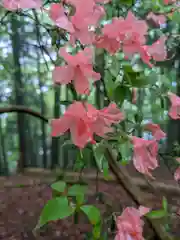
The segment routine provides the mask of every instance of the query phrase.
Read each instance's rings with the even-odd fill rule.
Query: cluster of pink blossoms
[[[66,64],[61,66],[56,66],[53,71],[53,79],[55,84],[67,84],[73,81],[74,86],[78,94],[89,94],[90,90],[89,83],[90,79],[95,82],[101,79],[101,75],[93,70],[93,49],[88,45],[93,45],[99,48],[106,49],[111,55],[118,51],[122,50],[127,58],[131,57],[135,53],[139,53],[143,61],[150,66],[152,66],[152,60],[159,61],[166,59],[167,54],[165,45],[166,37],[161,35],[160,39],[150,46],[146,45],[146,39],[148,28],[146,21],[137,19],[130,10],[125,18],[120,17],[112,19],[112,23],[104,25],[100,34],[96,34],[95,29],[100,26],[99,22],[105,14],[104,4],[108,3],[112,0],[88,0],[85,5],[83,0],[64,0],[60,3],[52,3],[49,10],[42,8],[42,0],[3,0],[4,7],[12,11],[19,9],[30,8],[40,8],[48,13],[54,24],[68,32],[70,37],[70,43],[74,45],[78,39],[86,47],[75,55],[69,54],[64,47],[59,50],[59,55],[64,58]],[[101,110],[98,110],[88,103],[74,102],[60,119],[52,119],[52,136],[58,136],[70,130],[73,142],[77,147],[84,148],[88,142],[95,143],[94,134],[106,139],[108,133],[113,132],[112,124],[116,124],[124,120],[124,116],[117,107],[115,103],[113,103]],[[131,141],[134,146],[133,162],[135,167],[139,172],[152,176],[150,171],[158,167],[157,157],[158,147],[157,141],[165,137],[165,133],[161,130],[159,126],[155,124],[149,124],[145,126],[144,130],[152,132],[154,139],[150,141],[136,137],[131,137]],[[175,94],[169,93],[171,103],[171,107],[169,112],[169,116],[174,119],[179,119],[180,100]],[[146,19],[152,19],[158,24],[164,23],[167,20],[161,15],[157,15],[149,13]],[[136,90],[133,90],[133,97],[132,102],[136,104]],[[169,4],[175,1],[164,1],[165,4]],[[71,11],[67,10],[67,6],[71,6]]]
[[[126,58],[130,58],[135,53],[139,53],[143,61],[151,67],[153,66],[152,61],[162,61],[166,59],[167,55],[165,45],[166,37],[162,36],[160,39],[150,46],[146,46],[146,39],[148,28],[147,24],[144,20],[140,20],[135,17],[131,11],[129,11],[126,18],[113,18],[111,23],[105,25],[102,29],[101,34],[97,35],[93,29],[100,27],[99,22],[105,14],[104,5],[112,0],[86,0],[86,2],[79,0],[65,0],[51,5],[49,10],[42,8],[42,0],[3,0],[3,6],[10,11],[14,11],[18,9],[34,8],[41,9],[47,12],[49,16],[56,26],[63,29],[69,33],[70,39],[70,43],[74,45],[77,39],[84,45],[93,45],[99,48],[106,49],[111,55],[121,50],[124,52]],[[111,103],[108,107],[98,110],[89,103],[76,101],[68,107],[65,113],[61,118],[52,120],[52,136],[59,136],[70,130],[73,143],[80,148],[84,148],[88,141],[95,145],[94,134],[103,138],[107,138],[107,133],[113,132],[112,124],[117,124],[126,118],[117,107],[115,103]],[[89,94],[90,90],[89,85],[89,80],[97,81],[101,79],[100,74],[94,71],[92,62],[93,54],[92,48],[86,47],[75,55],[72,55],[67,52],[65,46],[59,50],[59,55],[65,59],[66,64],[62,66],[56,66],[53,72],[53,79],[55,84],[67,84],[73,81],[74,86],[78,94]],[[135,167],[138,171],[151,177],[153,176],[150,171],[158,167],[157,157],[158,149],[157,141],[166,136],[157,124],[148,123],[144,126],[144,130],[152,133],[154,139],[149,141],[138,137],[130,137],[132,143],[134,147],[133,162]],[[129,239],[138,240],[143,240],[142,232],[144,223],[140,218],[150,210],[141,206],[138,210],[134,208],[127,208],[123,211],[122,215],[117,218],[117,227],[118,231],[115,240],[125,240]],[[169,92],[169,96],[171,103],[171,107],[169,111],[169,116],[174,119],[180,119],[180,98]],[[166,22],[165,16],[149,13],[146,20],[151,19],[158,25]],[[180,168],[175,171],[175,180],[180,180]],[[64,8],[64,4],[75,9],[74,14]],[[136,105],[136,89],[134,89],[132,103]],[[170,1],[164,0],[164,4],[170,4],[176,1]]]
[[[70,105],[64,115],[60,119],[56,119],[52,120],[52,136],[58,136],[63,134],[70,129],[71,134],[73,142],[77,147],[83,148],[88,142],[95,143],[93,135],[95,134],[101,137],[106,137],[106,134],[111,132],[114,130],[110,127],[114,123],[116,124],[125,118],[119,110],[116,105],[117,104],[112,103],[107,107],[103,108],[102,110],[98,110],[93,106],[91,104],[79,102],[75,102]]]

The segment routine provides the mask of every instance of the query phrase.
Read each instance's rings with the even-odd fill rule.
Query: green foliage
[[[40,216],[40,218],[38,224],[36,228],[40,228],[41,227],[47,223],[51,221],[55,221],[59,219],[63,219],[73,214],[74,210],[74,208],[70,206],[68,201],[67,197],[61,196],[63,197],[57,197],[52,199],[48,201],[44,207]]]
[[[128,163],[131,158],[132,150],[132,146],[130,142],[128,141],[125,142],[119,145],[119,149],[118,149],[120,153],[122,158],[121,161],[122,164],[125,165]]]
[[[122,105],[125,99],[130,101],[132,97],[130,96],[132,95],[129,87],[121,85],[119,85],[114,91],[113,93],[115,102],[121,105]]]
[[[108,179],[109,175],[109,165],[106,158],[105,157],[105,152],[106,148],[105,147],[102,143],[103,142],[99,143],[94,146],[93,147],[93,151],[94,155],[98,170],[101,172],[103,172],[105,180],[106,179]]]
[[[83,186],[78,184],[74,184],[74,185],[68,188],[68,196],[75,196],[84,195],[87,191],[87,186]]]
[[[84,205],[79,208],[85,213],[89,220],[91,224],[95,226],[96,225],[98,225],[101,221],[101,215],[99,209],[92,205]]]
[[[179,11],[175,11],[170,18],[171,18],[172,21],[178,24],[180,24],[180,15]]]
[[[51,186],[52,189],[58,192],[63,193],[65,191],[66,187],[66,183],[62,181],[58,181],[58,182],[53,183]]]

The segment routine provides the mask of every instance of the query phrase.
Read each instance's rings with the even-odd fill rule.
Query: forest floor
[[[52,196],[51,189],[47,183],[43,183],[42,179],[34,177],[20,175],[18,176],[13,176],[6,178],[0,178],[0,239],[5,240],[31,240],[35,239],[40,240],[51,240],[66,239],[71,240],[76,239],[80,240],[86,239],[85,234],[91,230],[91,227],[87,220],[85,220],[84,216],[81,216],[79,224],[74,225],[72,217],[70,217],[65,220],[50,223],[38,233],[35,238],[32,232],[37,223],[40,214],[44,205]],[[96,205],[100,209],[103,216],[106,217],[112,212],[120,212],[121,214],[122,209],[128,206],[136,206],[124,190],[118,183],[99,180],[97,185],[94,181],[88,181],[88,203]],[[156,196],[150,191],[145,191],[149,199],[149,207],[156,209],[162,207],[162,196],[166,196],[168,203],[180,210],[180,196],[172,196],[172,194],[165,193],[159,194]],[[180,218],[178,214],[171,224],[171,233],[179,239],[180,239]],[[110,207],[97,200],[97,192],[103,193],[104,198],[108,203]],[[166,176],[166,180],[169,182],[173,182],[173,178],[169,175],[169,179],[166,172],[161,176]],[[108,239],[113,239],[112,234]]]

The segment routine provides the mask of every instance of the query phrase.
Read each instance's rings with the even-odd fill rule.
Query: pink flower
[[[65,13],[65,10],[62,4],[54,3],[53,3],[50,5],[49,16],[54,22],[57,26],[66,30],[73,33],[74,32],[74,28],[72,24],[69,20]]]
[[[109,52],[112,55],[116,53],[120,48],[121,44],[120,46],[120,42],[115,39],[111,38],[107,37],[109,36],[103,35],[105,36],[96,36],[94,43],[94,46],[95,44],[96,48],[100,48],[102,49],[102,48]]]
[[[152,12],[151,12],[147,15],[146,19],[147,17],[147,20],[153,20],[154,23],[158,25],[160,25],[166,23],[166,17],[165,16],[161,14],[162,15],[157,15]]]
[[[78,40],[83,44],[92,44],[95,38],[94,29],[98,24],[100,19],[105,15],[105,12],[104,7],[96,4],[95,1],[91,0],[86,1],[86,4],[84,4],[84,1],[74,0],[69,0],[68,2],[73,5],[76,9],[75,14],[71,17],[71,21],[73,25],[75,31],[70,36],[70,41],[73,45],[77,39]]]
[[[111,124],[120,122],[124,118],[122,113],[118,110],[115,104],[111,104],[107,107],[101,110],[98,110],[91,105],[91,104],[79,102],[75,102],[70,105],[65,113],[61,118],[57,119],[53,119],[51,123],[52,127],[52,136],[59,136],[63,134],[67,131],[70,130],[73,143],[80,148],[83,148],[88,142],[95,143],[93,136],[95,134],[101,137],[106,137],[107,132],[112,132]]]
[[[121,44],[118,38],[119,33],[118,32],[117,30],[119,29],[119,21],[123,20],[124,19],[113,18],[112,21],[112,23],[108,24],[105,25],[102,30],[103,35],[97,36],[96,35],[95,41],[94,43],[97,48],[102,48],[107,50],[110,54],[114,54],[115,53],[121,48]]]
[[[100,74],[93,71],[92,60],[93,54],[91,49],[86,47],[83,51],[79,51],[76,55],[73,56],[66,52],[65,48],[61,48],[60,51],[60,55],[64,58],[67,63],[67,65],[63,66],[56,66],[53,72],[53,79],[56,84],[67,84],[71,82],[73,80],[74,85],[76,90],[79,94],[89,94],[89,80],[90,78],[94,81],[100,80]]]
[[[132,207],[127,207],[123,212],[121,216],[117,217],[117,218],[116,222],[118,231],[116,235],[115,240],[142,240],[144,239],[142,233],[143,235],[143,227],[144,223],[141,219],[140,211]]]
[[[162,61],[166,59],[167,55],[167,53],[165,45],[166,38],[165,36],[161,36],[160,39],[151,45],[147,46],[148,45],[138,46],[134,46],[134,51],[135,49],[137,53],[139,50],[139,53],[141,57],[142,61],[151,67],[153,67],[153,65],[150,61],[152,58],[155,61]]]
[[[163,132],[158,124],[149,123],[144,126],[144,130],[149,131],[151,131],[153,136],[154,136],[154,138],[158,141],[163,138],[166,137],[166,134]]]
[[[74,102],[74,103],[70,105],[65,113],[61,118],[57,119],[53,119],[51,123],[52,127],[52,131],[51,135],[54,137],[62,135],[69,130],[70,130],[73,143],[80,148],[82,148],[90,141],[94,142],[93,141],[93,132],[92,132],[89,124],[89,120],[87,116],[86,110],[81,102]]]
[[[177,96],[177,95],[170,92],[169,91],[168,95],[170,99],[171,105],[169,112],[170,113],[168,113],[171,118],[176,120],[179,119],[180,119],[180,97]]]
[[[124,42],[128,41],[127,42],[131,39],[132,41],[141,44],[139,45],[145,44],[146,40],[145,36],[147,33],[148,27],[147,23],[143,20],[141,20],[137,19],[131,11],[129,11],[125,20],[122,22],[121,23],[122,31],[120,28],[119,30],[120,34],[123,32],[125,34],[123,44],[127,44]],[[137,30],[138,28],[138,32]]]
[[[133,161],[133,163],[136,169],[141,173],[153,178],[153,177],[149,170],[153,170],[158,167],[157,156],[158,149],[158,145],[156,141],[154,140],[147,140],[133,136],[132,138],[132,142],[134,146]]]
[[[50,18],[54,21],[57,26],[66,30],[70,33],[70,42],[75,45],[75,41],[78,40],[83,44],[91,44],[94,40],[95,35],[93,30],[88,29],[92,26],[96,27],[96,26],[101,18],[105,15],[105,11],[103,7],[99,5],[96,5],[94,1],[90,0],[86,2],[86,4],[85,5],[83,1],[76,0],[72,0],[67,2],[75,6],[76,10],[74,15],[68,18],[68,17],[65,12],[65,10],[62,4],[55,3],[51,4],[51,7],[49,13]]]
[[[146,40],[145,36],[147,33],[148,28],[147,24],[144,20],[140,20],[135,17],[131,11],[129,11],[126,18],[124,20],[122,17],[118,18],[114,18],[112,19],[112,23],[108,24],[106,24],[102,30],[103,35],[98,38],[97,39],[95,43],[96,47],[100,48],[104,48],[112,54],[113,54],[121,48],[123,49],[123,51],[127,58],[131,57],[134,53],[138,53],[140,50],[140,46],[145,44]],[[138,28],[138,33],[137,31]]]
[[[112,124],[116,124],[123,120],[124,120],[124,116],[119,110],[116,105],[117,104],[111,103],[109,106],[104,108],[100,110],[99,111],[95,121],[92,124],[91,128],[95,134],[101,137],[103,137],[105,138],[107,133],[113,132],[113,130],[111,127]],[[92,105],[88,104],[87,106],[88,112],[87,114],[91,116],[92,114],[95,110],[95,108],[93,109]]]
[[[150,55],[153,60],[158,61],[164,61],[166,59],[167,55],[167,53],[165,43],[167,39],[167,37],[165,36],[161,36],[157,41],[150,46],[146,46],[146,50],[149,55]]]
[[[8,9],[10,11],[14,11],[20,9],[36,8],[40,8],[42,5],[42,1],[40,0],[27,0],[29,1],[25,0],[3,0],[3,4],[4,8]]]

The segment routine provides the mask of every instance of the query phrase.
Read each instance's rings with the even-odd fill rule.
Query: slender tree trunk
[[[59,142],[59,137],[52,137],[52,141],[51,154],[51,169],[53,169],[58,165],[59,161],[59,156],[60,150],[59,152],[60,146]],[[58,86],[59,87],[55,87],[54,94],[54,118],[59,118],[60,112],[60,103],[59,105],[60,97],[60,87]]]
[[[49,167],[47,165],[47,150],[46,133],[46,126],[44,121],[41,121],[42,140],[43,156],[43,167],[45,168]],[[40,92],[40,99],[41,111],[41,115],[44,116],[45,116],[46,111],[45,110],[46,108],[44,98],[44,94],[42,90],[43,85],[41,81],[40,65],[39,61],[40,57],[39,53],[38,55],[37,65],[38,71],[39,84]]]
[[[41,125],[42,137],[43,155],[43,167],[45,168],[49,167],[47,165],[47,149],[46,134],[46,127],[44,121],[41,121]],[[44,117],[45,115],[45,108],[44,93],[43,95],[42,88],[41,90],[40,96],[41,106],[41,113]],[[40,85],[39,83],[40,89],[41,87],[41,83]]]
[[[41,113],[44,117],[45,113],[45,106],[44,95],[42,90],[43,84],[41,80],[41,76],[40,61],[41,56],[40,55],[39,48],[37,51],[37,63],[38,77],[39,81],[40,95]],[[41,121],[42,140],[43,150],[43,167],[46,168],[47,168],[47,150],[46,133],[46,127],[44,121]],[[39,21],[36,11],[34,11],[34,14],[36,21],[35,29],[37,40],[38,43],[40,40],[40,31],[38,23]]]
[[[27,152],[30,153],[28,158],[26,160],[25,167],[36,167],[37,165],[37,154],[35,146],[36,144],[36,138],[34,138],[33,133],[33,129],[32,124],[37,120],[35,119],[28,119],[27,117],[26,124],[28,137],[27,140],[28,147]]]
[[[1,117],[0,119],[0,150],[1,148],[0,152],[3,154],[1,154],[3,162],[2,160],[1,162],[1,166],[2,168],[0,170],[2,170],[3,175],[8,176],[9,174],[8,160],[7,157],[6,153],[5,138],[5,134],[3,133],[2,126]]]
[[[13,53],[14,69],[14,76],[15,94],[16,104],[19,105],[23,105],[24,103],[24,95],[23,91],[24,91],[22,79],[22,75],[20,61],[20,52],[21,46],[20,44],[21,40],[19,34],[19,26],[20,24],[17,18],[16,14],[12,14],[11,19],[11,26],[12,32],[11,37]],[[18,172],[23,172],[25,163],[26,161],[26,140],[24,128],[25,126],[25,119],[23,113],[18,113],[17,116],[17,124],[19,139],[19,148],[20,154],[18,164]]]
[[[38,166],[39,152],[40,147],[39,144],[39,136],[37,132],[37,130],[39,127],[39,121],[37,122],[38,121],[33,121],[33,125],[31,125],[32,131],[33,146],[34,156],[35,154],[35,159],[32,158],[31,161],[31,166],[34,167],[32,166],[36,167]]]

